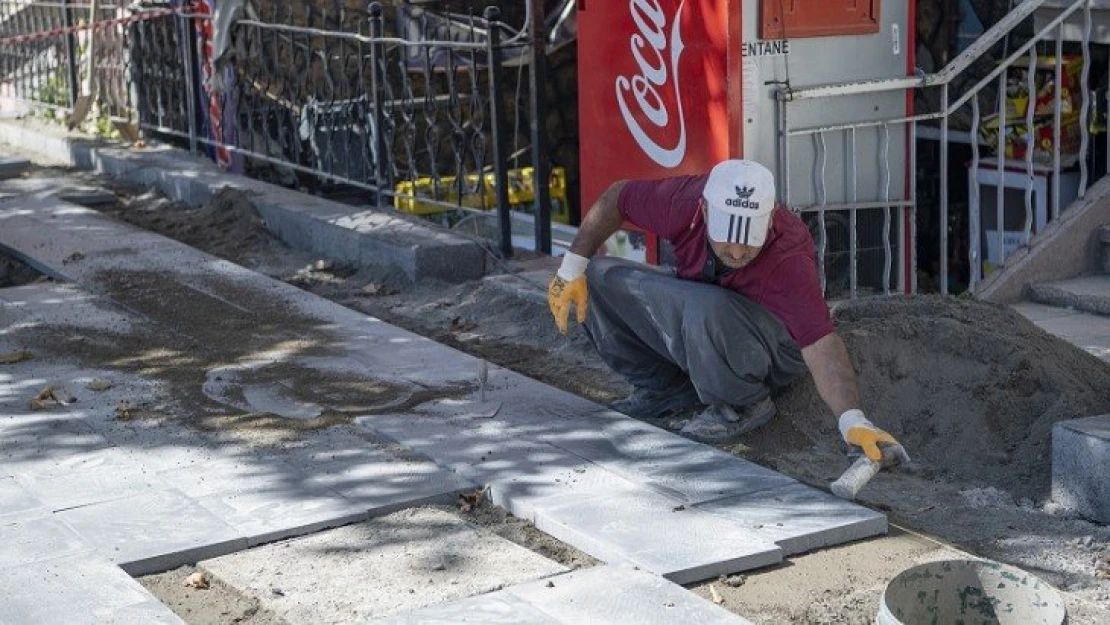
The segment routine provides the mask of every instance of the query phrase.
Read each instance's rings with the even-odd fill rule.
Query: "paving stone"
[[[18,177],[30,168],[30,162],[26,159],[16,157],[4,156],[0,156],[0,179],[8,179]]]
[[[727,498],[698,505],[694,508],[718,515],[735,522],[749,531],[753,537],[777,544],[788,556],[824,547],[883,534],[887,532],[887,520],[885,515],[840,499],[802,484],[795,484],[766,491]]]
[[[454,502],[458,494],[478,488],[476,484],[453,472],[426,461],[399,460],[386,454],[367,452],[363,457],[354,456],[338,461],[314,464],[291,459],[291,463],[305,476],[305,484],[330,489],[365,508],[371,516],[387,514],[407,507],[429,504]]]
[[[680,584],[688,583],[774,564],[782,560],[782,550],[772,542],[762,540],[732,521],[696,509],[683,507],[678,502],[643,487],[633,486],[623,489],[614,489],[603,495],[584,497],[574,494],[553,496],[536,501],[535,524],[537,528],[602,560],[611,563],[631,563]]]
[[[23,566],[27,564],[85,552],[91,552],[91,547],[61,521],[47,517],[26,518],[16,522],[0,521],[0,569]]]
[[[127,498],[59,512],[55,516],[70,526],[78,535],[97,548],[100,553],[117,564],[130,574],[135,576],[168,570],[184,564],[246,548],[248,542],[239,532],[191,499],[174,490],[149,491]]]
[[[689,592],[680,586],[644,571],[622,566],[605,566],[571,572],[552,579],[553,587],[544,582],[534,582],[511,587],[503,591],[521,599],[565,624],[594,623],[641,625],[687,623],[731,625],[750,623],[744,619]]]
[[[4,588],[4,597],[0,604],[0,623],[7,625],[51,625],[62,623],[69,625],[185,625],[183,621],[121,569],[102,558],[72,556],[12,568],[0,569],[0,588]]]
[[[366,520],[368,516],[366,505],[346,499],[333,491],[292,486],[286,493],[273,489],[262,491],[242,491],[210,494],[198,497],[197,502],[203,507],[228,524],[247,539],[248,547],[296,536],[304,535],[324,529]]]
[[[1052,478],[1052,496],[1055,501],[1078,512],[1084,517],[1099,523],[1110,523],[1110,414],[1092,417],[1058,422],[1053,427],[1052,449],[1053,455]]]
[[[565,567],[475,526],[444,510],[421,508],[406,510],[358,524],[272,544],[200,563],[200,567],[236,589],[260,599],[261,607],[275,613],[289,623],[317,625],[358,622],[401,614],[410,610],[485,593],[512,584],[544,578],[567,571]],[[321,554],[328,554],[326,575],[321,575]]]
[[[0,523],[4,522],[5,516],[23,513],[48,513],[51,511],[45,507],[43,503],[34,497],[11,477],[0,478]]]
[[[726,497],[797,484],[792,478],[709,446],[697,443],[612,411],[590,414],[589,419],[595,422],[595,427],[570,430],[539,437],[545,441],[594,462],[630,480],[676,498],[689,505]]]
[[[189,463],[157,471],[157,477],[166,485],[176,489],[190,497],[198,497],[219,493],[252,492],[286,498],[303,486],[304,476],[292,466],[273,454],[258,453],[247,449],[215,449],[201,450],[191,449],[188,454],[175,454],[178,461]]]
[[[415,610],[393,617],[371,621],[373,625],[443,625],[456,624],[501,625],[559,625],[565,622],[556,619],[521,599],[505,591],[499,591]]]
[[[42,463],[27,471],[17,473],[15,479],[25,488],[52,509],[56,511],[124,498],[134,494],[165,486],[157,477],[118,448],[109,448],[68,457],[62,452],[54,452],[55,459],[47,463]]]
[[[53,464],[63,459],[82,457],[111,447],[110,442],[90,425],[82,419],[65,416],[43,415],[0,417],[0,474],[9,476],[19,472]]]

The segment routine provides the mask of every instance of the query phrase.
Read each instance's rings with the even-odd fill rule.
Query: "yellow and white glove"
[[[884,448],[888,448],[886,454],[906,464],[911,460],[902,446],[892,435],[877,427],[868,420],[862,410],[856,409],[850,409],[839,417],[839,430],[845,442],[852,446],[860,447],[868,458],[874,462],[883,462]]]
[[[568,251],[564,256],[560,268],[549,284],[548,295],[548,303],[556,324],[560,332],[566,336],[568,329],[569,315],[571,303],[575,305],[578,324],[586,322],[588,294],[585,272],[589,259],[580,255]]]

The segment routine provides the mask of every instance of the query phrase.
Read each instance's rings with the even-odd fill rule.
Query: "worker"
[[[631,394],[611,407],[630,416],[650,420],[680,411],[697,412],[678,432],[703,443],[726,444],[770,421],[776,410],[770,395],[810,371],[822,399],[839,419],[839,430],[845,442],[878,461],[885,445],[898,445],[894,437],[871,423],[862,410],[856,377],[844,343],[836,333],[818,280],[814,242],[800,218],[776,203],[774,176],[764,166],[749,160],[725,160],[705,175],[679,176],[656,180],[620,181],[611,185],[591,207],[549,287],[547,299],[559,331],[567,334],[571,306],[603,360],[635,387]],[[595,253],[626,221],[671,243],[676,264],[673,271]]]

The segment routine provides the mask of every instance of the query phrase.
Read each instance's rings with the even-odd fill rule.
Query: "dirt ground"
[[[860,580],[885,575],[894,562],[911,561],[947,547],[1021,566],[1066,592],[1072,622],[1099,622],[1110,614],[1110,581],[1096,576],[1099,559],[1110,552],[1110,529],[1075,518],[1049,500],[1051,426],[1058,420],[1110,413],[1110,366],[1041,330],[1011,310],[968,299],[919,297],[856,302],[837,306],[834,313],[859,375],[868,416],[902,440],[915,461],[908,469],[879,475],[861,494],[861,503],[887,512],[895,529],[890,537],[794,558],[791,567],[750,575],[744,584],[713,583],[725,606],[761,623],[864,623],[872,620],[878,595],[847,593],[838,570],[855,571]],[[123,220],[172,237],[337,302],[603,404],[623,396],[630,389],[604,366],[580,330],[560,337],[542,303],[524,303],[485,282],[466,284],[408,284],[396,274],[342,267],[286,248],[268,236],[246,197],[227,191],[201,209],[187,209],[147,191],[111,185],[120,202],[101,209]],[[807,379],[775,397],[780,412],[772,424],[727,449],[823,489],[851,463],[840,443],[835,422]],[[521,522],[489,509],[475,517],[539,551],[580,563],[557,544],[547,545]],[[231,597],[194,622],[274,623],[246,598]],[[209,418],[204,427],[280,434],[266,442],[280,444],[284,430],[263,416]],[[171,368],[168,362],[132,363],[136,369],[162,373],[193,389],[203,381],[202,368]],[[185,601],[198,592],[181,586],[189,571],[178,570],[143,581]],[[550,261],[522,255],[511,262],[490,261],[495,274],[551,267]],[[155,289],[155,277],[131,274],[109,282],[122,291]],[[345,414],[331,413],[300,427],[329,427],[345,423]],[[152,292],[148,305],[165,306],[189,294]],[[289,337],[311,342],[311,329],[290,319]],[[235,314],[214,303],[210,313],[235,325]],[[710,583],[692,588],[708,598]],[[165,337],[168,351],[181,347]],[[790,584],[790,596],[782,596],[782,584]]]

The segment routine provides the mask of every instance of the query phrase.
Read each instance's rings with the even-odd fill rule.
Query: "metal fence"
[[[814,203],[795,207],[812,226],[827,295],[918,291],[919,160],[920,137],[932,135],[939,143],[937,255],[938,291],[950,294],[951,263],[964,263],[968,290],[974,292],[988,271],[997,268],[1018,248],[1030,245],[1034,234],[1059,217],[1067,202],[1061,198],[1062,176],[1075,169],[1077,198],[1083,197],[1091,179],[1094,100],[1091,91],[1091,1],[1055,2],[1025,0],[944,68],[928,75],[801,88],[784,87],[778,91],[779,179],[790,182],[793,168],[804,162],[815,188]],[[798,107],[819,106],[835,98],[870,98],[908,95],[908,101],[939,102],[937,109],[884,119],[863,119],[802,127],[793,122]],[[954,133],[959,132],[970,148],[967,214],[950,215],[953,205],[964,206],[950,197],[950,154]],[[1008,212],[1004,177],[1012,174],[1025,211],[1016,218]],[[879,184],[864,187],[859,184],[859,168],[871,167],[872,156],[877,163]],[[1034,12],[1050,4],[1060,11],[1040,29],[1032,26]],[[1068,23],[1080,33],[1077,52],[1065,54],[1064,29]],[[965,80],[989,51],[1001,60],[973,80]],[[845,181],[830,181],[827,164],[838,157],[846,163]],[[1076,88],[1068,92],[1065,72],[1073,72]],[[1037,184],[1038,176],[1056,181],[1045,189]],[[983,198],[982,186],[995,186],[993,197]],[[1017,29],[1033,34],[1014,41]],[[781,190],[789,205],[790,184]],[[952,241],[952,222],[960,244]],[[970,85],[955,93],[955,84]],[[828,189],[836,182],[837,197]],[[967,127],[953,128],[964,119]],[[983,115],[984,105],[994,114]]]
[[[543,76],[543,54],[523,27],[504,24],[496,7],[486,8],[481,15],[435,12],[408,5],[393,7],[340,0],[240,0],[94,1],[0,1],[0,101],[68,114],[82,97],[93,97],[97,117],[205,152],[224,167],[291,186],[334,185],[366,190],[379,207],[391,205],[414,214],[437,214],[445,221],[466,215],[496,222],[501,252],[512,254],[509,165],[527,154],[531,163],[531,206],[515,205],[534,213],[536,248],[550,254],[550,202],[545,192],[551,175],[539,137],[522,132],[545,114],[532,86]]]

